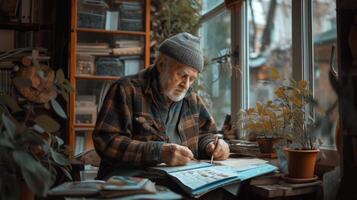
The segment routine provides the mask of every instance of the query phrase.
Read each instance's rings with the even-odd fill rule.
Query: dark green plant
[[[58,172],[62,171],[70,180],[72,179],[70,174],[71,166],[68,157],[68,150],[63,141],[56,135],[59,131],[61,126],[57,121],[45,112],[38,113],[38,110],[54,110],[56,114],[63,118],[66,118],[66,114],[56,99],[57,94],[50,100],[50,104],[46,103],[41,104],[35,103],[6,95],[0,95],[0,178],[1,199],[18,199],[20,183],[24,181],[31,191],[38,196],[45,196],[50,188],[55,182]],[[62,70],[57,70],[54,82],[52,89],[58,94],[62,95],[68,101],[68,94],[74,89],[65,78]],[[14,84],[18,87],[29,87],[31,80],[24,78],[14,78]],[[38,69],[37,73],[41,74],[41,69]],[[52,109],[48,106],[51,105]]]
[[[200,15],[201,5],[197,0],[174,0],[170,1],[162,0],[152,1],[152,12],[151,29],[152,31],[151,36],[151,40],[156,42],[156,44],[160,44],[163,40],[171,36],[181,32],[188,32],[193,34],[197,34],[198,23]]]

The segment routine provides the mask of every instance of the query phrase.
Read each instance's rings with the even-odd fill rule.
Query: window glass
[[[203,14],[209,11],[220,4],[221,2],[222,4],[223,0],[203,0],[202,5],[202,14]]]
[[[205,59],[205,67],[196,86],[199,92],[199,94],[204,100],[207,106],[217,123],[219,129],[221,128],[226,114],[229,114],[231,109],[231,88],[230,61],[223,56],[229,54],[230,42],[230,16],[229,12],[225,11],[206,22],[202,24],[200,31],[200,37],[201,37]],[[213,59],[222,56],[223,59]]]
[[[292,41],[292,13],[291,0],[281,0],[277,1],[271,0],[252,0],[248,2],[249,43],[249,73],[250,77],[249,90],[249,107],[254,107],[257,101],[264,102],[274,98],[274,86],[271,81],[270,72],[267,67],[275,67],[283,77],[288,79],[291,77],[292,67],[291,51]]]
[[[313,22],[312,32],[313,36],[314,70],[314,94],[320,105],[326,111],[332,106],[337,99],[337,97],[330,83],[329,78],[330,63],[331,57],[332,46],[336,45],[336,5],[335,0],[313,0],[312,17]],[[323,142],[323,146],[334,146],[334,128],[338,115],[337,109],[335,109],[330,117],[330,121],[324,123],[320,138]],[[334,59],[332,64],[337,71],[337,67]]]

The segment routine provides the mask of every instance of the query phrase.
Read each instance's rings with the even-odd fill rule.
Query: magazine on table
[[[53,196],[87,196],[110,197],[119,197],[131,195],[136,194],[145,194],[156,193],[155,184],[148,179],[144,178],[135,177],[117,176],[112,176],[106,181],[98,180],[78,181],[70,182],[66,182],[54,188],[49,191],[48,195]]]
[[[193,197],[198,197],[217,188],[221,187],[242,181],[277,170],[275,166],[268,164],[263,160],[251,160],[251,161],[235,159],[228,159],[230,160],[211,163],[203,161],[191,161],[183,166],[170,167],[163,164],[155,167],[151,167],[150,169],[168,174],[186,193]]]

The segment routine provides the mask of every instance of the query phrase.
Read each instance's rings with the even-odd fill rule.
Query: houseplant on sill
[[[298,179],[308,179],[314,177],[314,172],[319,143],[315,136],[320,124],[324,118],[320,111],[315,113],[315,119],[312,115],[312,109],[319,111],[317,101],[313,99],[312,92],[309,90],[307,81],[302,80],[298,81],[283,79],[275,68],[270,67],[271,77],[273,84],[276,84],[277,88],[275,91],[275,98],[265,104],[257,103],[255,108],[250,108],[240,112],[238,126],[243,130],[248,132],[248,138],[253,134],[257,138],[280,138],[280,146],[285,146],[284,150],[287,154],[288,166],[288,173],[287,177]],[[311,163],[306,164],[307,161]]]
[[[67,118],[65,113],[56,99],[60,94],[66,99],[68,99],[68,93],[73,90],[68,81],[64,79],[63,71],[59,70],[55,73],[46,66],[23,66],[17,71],[13,82],[16,88],[21,94],[15,97],[3,94],[0,97],[0,181],[1,199],[33,199],[35,195],[42,196],[46,196],[48,190],[54,183],[59,171],[71,179],[70,171],[71,167],[68,158],[68,150],[61,139],[56,136],[60,128],[60,124],[54,119],[47,114],[50,109],[63,118]]]
[[[313,95],[309,88],[307,81],[303,80],[298,81],[290,80],[288,81],[281,79],[279,74],[276,69],[272,68],[272,76],[279,86],[275,91],[276,99],[273,100],[283,109],[283,112],[286,120],[286,125],[284,128],[284,138],[286,138],[288,142],[285,150],[287,157],[288,173],[287,177],[291,179],[300,180],[302,181],[314,178],[314,172],[318,151],[319,153],[318,146],[322,143],[316,138],[316,134],[322,122],[326,117],[319,107],[317,102],[313,97]],[[313,117],[313,108],[315,112]]]
[[[255,107],[249,108],[245,110],[240,111],[239,116],[238,128],[240,126],[244,132],[245,130],[247,134],[245,137],[249,140],[253,140],[258,142],[261,153],[265,153],[269,154],[274,153],[273,145],[279,142],[284,132],[286,124],[286,116],[283,109],[278,105],[272,101],[269,101],[264,104],[257,102]]]

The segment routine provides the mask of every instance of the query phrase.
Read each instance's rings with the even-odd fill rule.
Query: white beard
[[[181,100],[186,96],[187,90],[186,90],[182,92],[178,95],[176,95],[174,94],[174,90],[170,90],[172,91],[164,91],[164,94],[172,101],[177,102]]]

